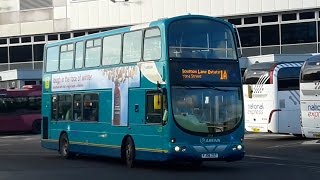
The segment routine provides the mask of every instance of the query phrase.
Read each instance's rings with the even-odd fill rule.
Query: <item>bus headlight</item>
[[[175,146],[175,148],[174,148],[176,152],[179,152],[180,151],[180,147],[179,146]]]
[[[242,145],[237,145],[236,149],[237,147],[237,150],[241,151],[243,149]]]

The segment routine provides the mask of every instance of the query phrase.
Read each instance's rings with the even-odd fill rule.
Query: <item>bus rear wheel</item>
[[[128,137],[126,141],[125,148],[125,158],[126,164],[128,168],[132,168],[134,167],[135,157],[135,147],[133,141],[131,137]]]
[[[61,156],[62,157],[66,159],[69,159],[75,156],[72,155],[74,154],[70,152],[70,146],[67,134],[65,133],[64,133],[60,136],[59,143],[59,152]]]

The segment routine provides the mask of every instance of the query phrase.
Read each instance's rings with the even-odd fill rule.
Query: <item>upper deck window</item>
[[[101,49],[101,39],[95,39],[93,40],[88,40],[86,43],[85,63],[85,67],[95,67],[100,65]]]
[[[236,46],[233,35],[232,29],[222,22],[209,20],[205,19],[187,19],[173,22],[169,27],[169,56],[172,58],[189,58],[212,59],[237,59],[236,50]]]
[[[69,44],[67,45],[62,45],[60,51],[60,70],[68,70],[72,69],[73,66],[74,46],[73,44]]]
[[[46,71],[49,72],[56,71],[58,70],[59,60],[59,46],[54,46],[56,47],[51,47],[47,49],[46,60]]]
[[[103,39],[103,52],[102,65],[108,65],[115,64],[119,64],[121,59],[121,35],[116,35],[112,36],[106,37]]]
[[[84,48],[84,42],[78,42],[76,43],[76,47],[75,54],[76,52],[75,59],[75,68],[82,68],[83,66],[83,58],[84,54],[83,56],[84,52],[83,54]]]
[[[123,63],[137,62],[140,61],[141,57],[142,37],[142,31],[133,31],[135,32],[130,32],[125,34],[124,36],[123,49]]]
[[[155,28],[156,29],[150,29],[146,30],[144,40],[144,56],[143,56],[145,61],[152,60],[156,60],[161,58],[161,39],[160,30]]]

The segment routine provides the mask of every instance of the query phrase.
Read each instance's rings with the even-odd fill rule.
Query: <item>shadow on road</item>
[[[140,169],[155,171],[164,171],[169,172],[167,171],[180,172],[216,172],[230,172],[241,171],[241,169],[239,168],[230,166],[232,162],[231,163],[218,161],[216,162],[205,162],[200,166],[193,165],[190,163],[176,163],[162,162],[142,161],[138,161],[133,169],[139,170]],[[106,166],[121,167],[119,166],[126,168],[126,167],[125,163],[121,160],[122,159],[97,156],[90,156],[80,155],[71,160],[76,161],[78,161],[76,160],[98,163],[102,163],[108,165]]]

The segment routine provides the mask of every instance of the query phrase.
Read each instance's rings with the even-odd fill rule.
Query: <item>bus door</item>
[[[279,109],[278,113],[279,133],[284,133],[301,134],[300,110],[300,102],[299,85],[299,81],[300,67],[286,67],[280,69],[278,73],[277,86],[278,84],[278,105]]]
[[[132,133],[137,134],[134,138],[135,144],[138,151],[141,147],[141,150],[149,151],[159,150],[163,148],[164,141],[163,139],[164,129],[163,122],[164,124],[163,118],[165,113],[167,109],[167,104],[166,95],[160,91],[154,90],[138,90],[140,91],[129,92],[129,100],[132,108],[130,108],[130,115],[132,115],[130,119],[130,128],[133,124],[137,124],[136,128],[133,129]]]

